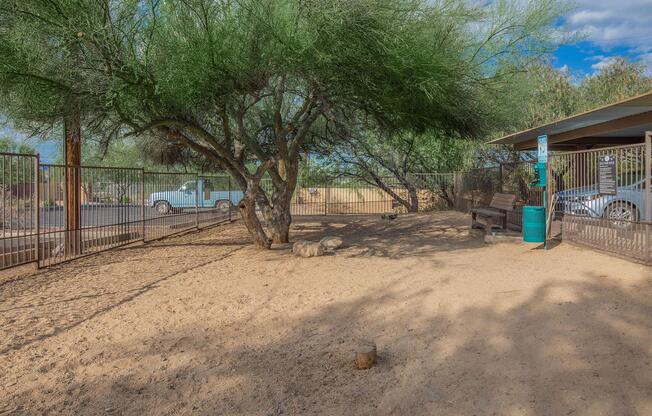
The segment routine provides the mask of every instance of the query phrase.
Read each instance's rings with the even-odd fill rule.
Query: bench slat
[[[503,210],[508,211],[514,211],[514,206],[516,195],[512,194],[495,193],[490,204],[490,208],[494,208]]]

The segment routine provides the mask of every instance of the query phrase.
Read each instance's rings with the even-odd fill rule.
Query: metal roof
[[[491,144],[516,144],[535,139],[540,135],[547,134],[549,137],[596,125],[645,113],[652,112],[652,91],[642,95],[615,103],[594,109],[550,123],[527,130],[515,133],[490,141]],[[628,123],[626,118],[621,126],[603,133],[591,134],[591,137],[623,137],[644,136],[645,131],[652,130],[652,122],[641,123],[640,120]]]

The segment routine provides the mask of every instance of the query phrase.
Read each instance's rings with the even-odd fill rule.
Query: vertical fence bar
[[[645,187],[646,209],[646,221],[652,223],[652,155],[652,131],[647,131],[645,137],[645,154],[644,158],[646,181]]]
[[[141,199],[140,197],[141,203],[141,223],[142,241],[145,242],[146,240],[145,235],[146,225],[145,221],[146,209],[145,202],[146,204],[145,197],[145,174],[144,169],[140,169],[141,179]]]
[[[195,197],[195,228],[199,230],[199,184],[200,178],[197,176],[195,176],[195,191],[194,189]],[[205,180],[204,182],[204,187],[205,185]]]
[[[330,181],[325,182],[324,191],[324,216],[328,215],[328,206],[330,195]]]
[[[37,153],[34,163],[34,181],[36,189],[35,190],[35,231],[36,231],[34,255],[37,266],[37,268],[40,268],[40,201],[40,182],[39,178],[40,168],[40,154]]]
[[[646,224],[642,226],[645,227],[647,260],[648,262],[652,262],[652,131],[646,131],[645,138],[645,154],[643,157],[645,176],[645,195],[646,217]]]
[[[232,220],[232,202],[231,183],[231,176],[229,175],[227,176],[228,182],[228,192],[229,208],[228,219],[230,223]]]

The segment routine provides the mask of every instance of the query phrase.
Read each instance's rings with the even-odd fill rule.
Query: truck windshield
[[[196,189],[196,185],[195,181],[189,181],[185,183],[184,183],[180,189],[180,191],[193,191]]]

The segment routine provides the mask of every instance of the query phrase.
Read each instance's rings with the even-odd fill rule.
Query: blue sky
[[[617,56],[627,57],[631,60],[640,62],[648,66],[648,71],[652,76],[652,0],[575,0],[573,9],[562,20],[565,28],[582,36],[582,40],[574,45],[566,45],[559,48],[554,55],[555,59],[554,64],[557,68],[566,68],[576,75],[591,75],[597,72]]]
[[[582,36],[582,40],[574,44],[560,47],[554,54],[554,67],[570,71],[575,77],[592,76],[617,56],[623,56],[646,65],[651,76],[652,74],[652,0],[575,0],[571,11],[560,20],[564,28]],[[33,139],[27,139],[29,143],[37,147],[45,161],[53,161],[58,157],[61,147],[60,140],[56,139],[45,143],[39,143]],[[0,129],[0,135],[9,135],[25,141],[25,137],[14,132],[9,128]]]

